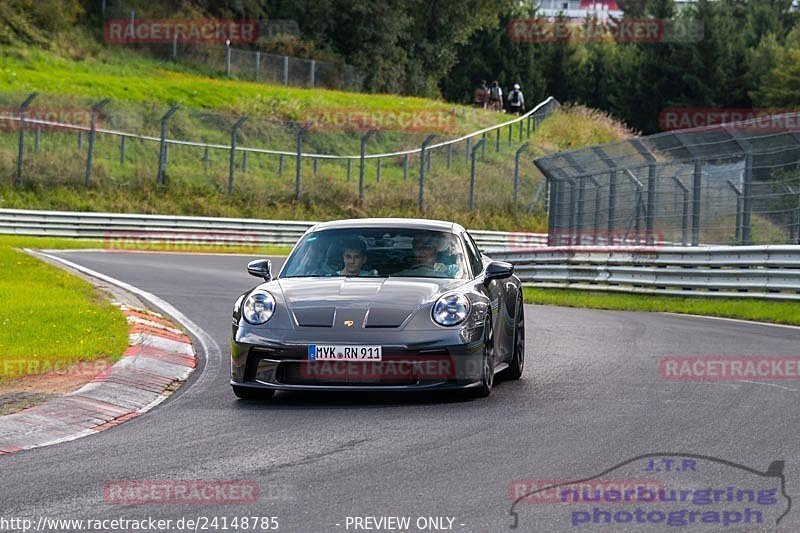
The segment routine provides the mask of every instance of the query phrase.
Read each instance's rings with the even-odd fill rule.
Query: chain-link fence
[[[310,87],[359,91],[363,89],[364,77],[353,66],[341,63],[272,54],[257,50],[259,39],[286,32],[292,36],[299,36],[299,27],[295,21],[274,21],[176,20],[167,13],[146,14],[125,2],[108,0],[102,4],[101,13],[104,19],[104,38],[109,45],[125,46],[144,49],[159,58],[187,63],[240,80],[258,81],[289,86]],[[253,49],[237,47],[236,42],[248,43]]]
[[[547,178],[550,244],[618,244],[622,243],[735,244],[800,243],[800,117],[794,113],[761,117],[743,122],[657,134],[538,158],[534,163]]]
[[[421,211],[443,206],[543,209],[542,183],[529,156],[532,150],[528,142],[540,122],[558,107],[558,101],[550,97],[524,116],[459,137],[442,130],[406,129],[369,130],[253,116],[231,116],[194,109],[69,96],[0,93],[0,172],[11,186],[20,188],[65,185],[89,188],[146,189],[170,185],[188,191],[199,188],[227,193],[239,193],[268,202],[299,200],[329,202],[389,214],[394,207],[416,207]],[[454,108],[452,113],[470,113],[466,108]]]

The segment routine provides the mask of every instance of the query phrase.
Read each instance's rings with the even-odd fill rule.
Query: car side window
[[[472,269],[474,276],[478,276],[483,270],[483,264],[480,253],[471,237],[465,232],[462,236],[464,242],[468,261]]]

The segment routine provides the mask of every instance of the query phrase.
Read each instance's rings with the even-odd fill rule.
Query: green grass
[[[662,295],[622,294],[609,292],[562,289],[545,289],[526,286],[524,292],[525,303],[612,310],[660,312],[668,312],[731,318],[794,325],[800,325],[800,306],[797,302],[753,299],[747,298],[712,298],[700,296],[688,297]]]
[[[90,284],[61,270],[13,249],[4,239],[0,246],[0,303],[0,380],[53,371],[67,372],[71,364],[103,358],[117,360],[128,346],[128,330],[125,318],[118,309],[97,293]]]
[[[11,91],[15,93],[40,92],[39,102],[65,95],[85,98],[87,103],[109,97],[121,105],[137,103],[158,103],[165,108],[173,104],[196,109],[212,110],[220,113],[297,120],[302,119],[304,110],[347,109],[369,111],[443,111],[456,113],[457,131],[471,131],[475,126],[495,124],[508,119],[502,115],[432,99],[384,94],[364,94],[335,90],[298,88],[229,79],[218,73],[173,62],[155,59],[122,49],[106,49],[77,61],[43,49],[0,46],[0,91]]]

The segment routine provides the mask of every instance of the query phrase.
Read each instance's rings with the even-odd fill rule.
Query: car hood
[[[436,300],[441,294],[464,283],[464,280],[432,278],[374,278],[339,277],[335,278],[283,278],[277,280],[286,305],[294,317],[296,325],[303,327],[334,327],[352,321],[351,327],[398,327],[417,309]]]

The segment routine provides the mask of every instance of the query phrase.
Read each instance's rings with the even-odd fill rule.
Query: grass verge
[[[683,313],[687,314],[712,316],[791,325],[800,325],[800,305],[790,301],[769,301],[745,298],[714,298],[699,296],[687,297],[664,295],[622,294],[600,291],[590,291],[563,289],[545,289],[525,286],[524,299],[525,303],[612,310]]]
[[[46,264],[15,249],[5,242],[0,241],[0,303],[0,381],[28,375],[56,372],[69,376],[79,363],[101,359],[118,360],[128,345],[128,329],[125,317],[87,282],[53,266]]]

